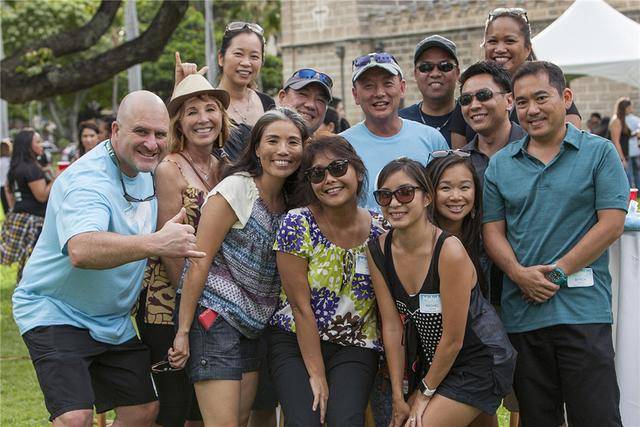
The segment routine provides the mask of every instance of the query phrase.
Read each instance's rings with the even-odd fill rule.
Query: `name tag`
[[[582,270],[571,275],[567,279],[567,285],[569,288],[578,287],[589,287],[594,286],[593,270],[590,268],[583,268]]]
[[[369,275],[370,273],[369,271],[367,257],[365,253],[361,253],[356,256],[356,271],[355,269],[356,274],[365,275]]]
[[[419,294],[419,309],[420,313],[433,314],[438,314],[442,312],[440,294]]]

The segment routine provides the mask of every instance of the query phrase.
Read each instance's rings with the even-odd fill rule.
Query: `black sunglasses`
[[[315,79],[320,81],[326,85],[330,88],[334,87],[333,86],[333,82],[331,78],[327,74],[319,72],[313,69],[308,68],[304,68],[295,72],[291,78],[296,77],[303,79]]]
[[[171,366],[169,360],[165,359],[161,361],[156,363],[151,366],[151,371],[154,373],[158,373],[173,372],[178,371],[183,369],[181,368],[175,368]]]
[[[453,155],[463,158],[467,158],[471,155],[469,152],[458,149],[452,150],[436,150],[430,153],[427,160],[427,165],[431,158],[437,159],[438,158],[443,158],[448,156]]]
[[[309,168],[305,171],[305,175],[310,182],[314,184],[319,184],[325,179],[327,170],[333,177],[338,178],[344,176],[348,169],[349,159],[338,159],[340,160],[335,160],[330,163],[325,167],[318,166]]]
[[[498,92],[494,92],[487,88],[483,88],[474,93],[475,94],[469,93],[465,93],[460,95],[459,100],[460,105],[465,106],[470,105],[472,102],[474,97],[480,102],[485,102],[493,98],[494,94],[502,94],[509,93],[504,91]]]
[[[136,198],[127,193],[126,187],[123,178],[121,170],[120,172],[120,180],[124,195],[125,200],[131,203],[137,203],[146,202],[152,200],[156,197],[156,190],[154,176],[152,172],[151,174],[153,185],[153,190],[154,190],[152,195],[145,198],[141,199]]]
[[[394,196],[398,202],[402,204],[406,204],[412,202],[415,196],[415,189],[423,190],[421,187],[409,185],[404,185],[393,191],[386,189],[380,189],[373,192],[374,197],[378,205],[384,207],[388,206],[391,202]]]
[[[447,73],[453,70],[456,66],[455,64],[448,61],[443,61],[436,64],[429,62],[423,62],[418,65],[418,70],[422,73],[427,73],[433,71],[437,67],[439,71]]]
[[[232,31],[237,31],[242,30],[246,27],[258,35],[262,37],[264,34],[264,29],[260,25],[253,23],[246,22],[240,21],[235,21],[237,22],[232,22],[227,25],[225,29],[225,33]]]

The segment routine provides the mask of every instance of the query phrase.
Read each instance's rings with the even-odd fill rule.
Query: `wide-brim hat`
[[[220,89],[215,89],[203,75],[197,73],[186,76],[175,88],[172,96],[167,106],[168,111],[170,116],[174,116],[180,108],[184,101],[195,96],[204,95],[208,95],[218,99],[226,110],[230,103],[230,97],[227,91]]]

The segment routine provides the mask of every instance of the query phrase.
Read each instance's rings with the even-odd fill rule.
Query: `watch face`
[[[558,272],[554,270],[548,273],[548,277],[551,282],[555,283],[561,280],[562,278],[559,272]]]

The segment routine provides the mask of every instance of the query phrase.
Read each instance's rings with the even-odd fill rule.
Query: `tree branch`
[[[86,60],[79,61],[63,66],[49,66],[40,73],[32,76],[16,72],[14,67],[10,69],[5,66],[5,61],[0,62],[0,90],[3,98],[9,102],[16,103],[45,98],[60,94],[69,93],[90,87],[107,80],[114,75],[138,63],[156,60],[160,55],[169,39],[187,11],[188,0],[173,1],[165,0],[147,30],[138,37],[112,49]]]

